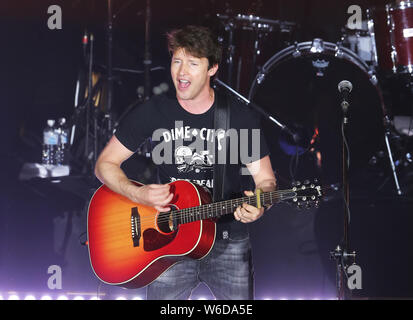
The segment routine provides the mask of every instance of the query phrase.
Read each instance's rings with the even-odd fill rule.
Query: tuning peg
[[[292,184],[293,187],[296,187],[301,185],[301,182],[299,181],[293,181]]]

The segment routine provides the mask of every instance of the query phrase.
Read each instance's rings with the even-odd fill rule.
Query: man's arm
[[[268,155],[261,159],[246,165],[252,176],[256,187],[256,189],[260,189],[265,192],[272,191],[276,190],[276,179],[274,174],[269,156]],[[262,216],[264,212],[264,208],[258,208],[243,202],[243,205],[237,208],[234,213],[234,217],[239,221],[246,223],[252,222],[257,220]],[[253,196],[255,192],[249,191],[244,191],[245,195],[249,196]]]
[[[140,187],[137,186],[129,180],[124,172],[121,168],[121,164],[134,154],[127,148],[114,136],[113,136],[103,150],[99,156],[95,166],[95,175],[99,180],[113,191],[126,197],[135,202],[155,207],[159,211],[169,211],[169,207],[164,207],[172,200],[173,194],[169,192],[171,186],[167,185],[151,184]]]

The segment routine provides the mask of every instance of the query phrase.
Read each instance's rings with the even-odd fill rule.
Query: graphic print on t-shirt
[[[211,168],[213,165],[213,156],[209,150],[205,150],[197,152],[195,149],[187,146],[179,146],[175,151],[175,163],[177,167],[178,172],[184,172],[195,171],[196,174],[204,170],[212,169]]]
[[[216,130],[209,128],[193,128],[189,126],[185,126],[183,121],[176,121],[173,129],[159,129],[153,136],[153,141],[160,141],[155,147],[152,153],[152,158],[155,163],[159,164],[163,177],[169,177],[170,182],[179,179],[184,179],[208,187],[212,187],[212,172],[215,159],[215,144],[217,143],[218,152],[223,149],[223,143],[222,141],[225,137],[225,130]]]

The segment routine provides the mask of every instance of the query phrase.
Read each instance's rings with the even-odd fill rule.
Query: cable
[[[341,127],[341,131],[344,145],[347,151],[347,168],[350,168],[350,149],[345,135],[344,128],[344,122],[343,120]],[[345,196],[345,194],[344,185],[343,187],[342,193],[343,197],[344,203],[346,207],[346,210],[348,214],[348,222],[350,225],[350,212],[349,205]]]

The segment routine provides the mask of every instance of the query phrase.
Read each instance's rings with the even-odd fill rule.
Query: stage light
[[[72,299],[75,300],[85,300],[83,296],[76,296]]]
[[[56,300],[69,300],[69,298],[68,297],[64,295],[59,295],[61,296],[58,296]]]
[[[40,300],[52,300],[51,296],[47,295],[43,295]]]
[[[124,296],[120,296],[115,299],[117,300],[127,300]]]
[[[33,295],[27,295],[24,300],[36,300],[36,297]]]
[[[20,297],[16,294],[10,294],[8,298],[8,300],[20,300]]]
[[[91,295],[90,300],[99,300],[101,299],[97,296],[92,296]]]
[[[140,296],[136,296],[131,299],[133,300],[142,300],[144,299]]]

